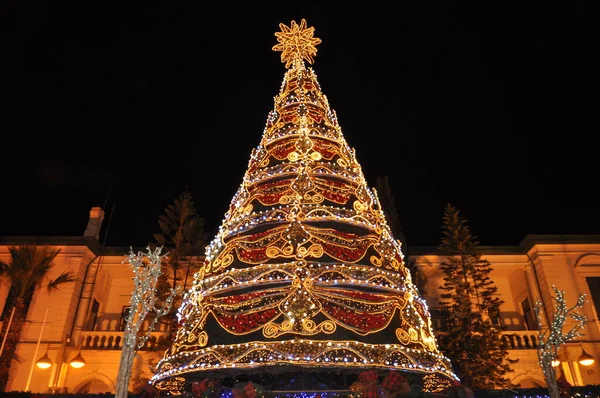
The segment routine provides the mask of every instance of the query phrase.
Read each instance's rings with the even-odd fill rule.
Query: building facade
[[[133,286],[133,273],[125,260],[130,248],[103,247],[98,240],[104,214],[100,208],[92,208],[87,228],[81,237],[0,237],[0,260],[9,261],[9,247],[29,244],[60,249],[51,278],[66,270],[72,270],[77,277],[75,282],[68,283],[51,293],[44,289],[37,290],[32,297],[27,316],[5,391],[92,393],[114,393],[121,352],[124,323]],[[587,319],[582,336],[561,347],[559,368],[573,386],[600,384],[600,366],[598,360],[590,366],[582,366],[577,362],[583,351],[596,358],[600,358],[600,322],[597,315],[600,310],[600,235],[561,236],[549,235],[526,236],[519,246],[511,247],[480,247],[481,253],[493,266],[491,277],[497,286],[503,303],[499,320],[504,329],[504,336],[511,344],[510,357],[519,360],[510,376],[513,383],[523,388],[544,386],[545,382],[537,358],[538,324],[534,309],[536,302],[543,303],[544,312],[551,316],[555,304],[552,285],[563,291],[568,305],[573,306],[580,294],[586,294],[587,302],[581,310]],[[436,332],[444,333],[444,317],[439,305],[443,277],[439,265],[444,259],[435,248],[413,247],[408,254],[423,282],[419,287],[421,295],[427,300]],[[153,373],[154,367],[168,345],[168,329],[163,323],[137,355],[134,365],[131,391],[137,391]],[[0,285],[0,309],[9,320],[11,308],[6,304],[9,288],[8,282],[3,278]],[[46,354],[52,363],[48,369],[40,369],[34,364]],[[85,360],[84,367],[74,368],[68,364],[79,353]],[[2,324],[2,339],[7,325]]]

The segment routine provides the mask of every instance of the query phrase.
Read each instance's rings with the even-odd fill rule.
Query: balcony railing
[[[502,338],[508,343],[509,349],[520,350],[537,349],[538,345],[538,332],[530,330],[525,330],[521,331],[502,331]],[[441,345],[445,345],[448,337],[447,332],[437,332],[436,336]]]
[[[122,349],[123,331],[81,331],[81,349],[88,350],[118,350]],[[168,348],[168,332],[152,332],[150,337],[141,350],[156,350]]]
[[[504,340],[506,340],[511,348],[516,350],[523,349],[538,349],[538,332],[530,330],[524,331],[504,331],[502,336]]]
[[[81,349],[108,350],[118,350],[122,349],[122,345],[123,331],[83,331],[81,335]],[[537,349],[538,345],[538,333],[533,331],[504,331],[502,337],[506,340],[509,345],[510,349]],[[169,332],[152,332],[150,338],[141,350],[156,350],[168,348],[169,342],[167,339]],[[446,336],[437,336],[442,339]]]

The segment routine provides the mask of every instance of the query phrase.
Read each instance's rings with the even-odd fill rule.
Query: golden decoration
[[[411,339],[410,335],[403,329],[400,328],[396,329],[396,336],[401,343],[405,345],[409,344],[409,343]]]
[[[395,370],[433,375],[432,384],[455,378],[450,361],[437,351],[428,308],[412,284],[408,270],[404,265],[400,242],[393,237],[375,190],[368,186],[353,148],[345,141],[335,112],[322,92],[314,71],[303,62],[313,62],[319,40],[313,37],[314,31],[303,19],[300,24],[280,25],[282,31],[276,34],[279,43],[272,50],[282,51],[281,58],[288,69],[267,121],[259,146],[253,149],[242,183],[231,202],[216,236],[206,249],[206,261],[201,271],[196,274],[192,290],[185,295],[180,310],[181,320],[173,343],[157,366],[154,383],[189,373],[199,376],[206,371],[226,372],[233,367],[242,371],[262,367],[289,365],[307,368]],[[350,336],[348,340],[339,341],[341,335]]]
[[[293,63],[300,62],[304,59],[307,60],[311,65],[314,61],[314,57],[317,52],[316,45],[321,44],[321,39],[313,37],[315,28],[313,27],[308,28],[306,20],[302,19],[299,26],[295,21],[292,21],[289,27],[282,23],[278,24],[282,32],[276,32],[275,35],[279,43],[272,47],[273,51],[281,51],[281,61],[285,63],[285,67],[289,68]]]
[[[198,336],[198,345],[201,347],[205,347],[208,342],[208,334],[204,331],[202,331]]]
[[[318,161],[322,159],[322,157],[321,153],[317,152],[312,152],[310,155],[310,160],[314,161]]]
[[[369,209],[368,205],[366,205],[363,203],[357,200],[358,201],[354,201],[353,206],[354,210],[355,210],[358,212],[363,212],[368,210]]]

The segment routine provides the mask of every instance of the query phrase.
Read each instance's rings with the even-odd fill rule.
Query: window
[[[434,330],[439,332],[446,331],[448,326],[447,321],[448,314],[447,310],[439,308],[430,309],[430,314],[431,318],[432,326]]]
[[[588,285],[589,291],[591,292],[592,300],[595,309],[596,319],[600,311],[600,277],[586,277],[586,281]]]
[[[524,299],[521,304],[522,307],[525,320],[525,325],[526,323],[527,330],[538,330],[538,323],[528,298]]]
[[[122,310],[121,316],[119,329],[120,331],[124,331],[126,326],[127,319],[126,319],[130,312],[131,308],[130,306],[124,306]]]
[[[96,325],[98,314],[100,304],[97,300],[93,299],[93,300],[89,316],[88,317],[85,330],[93,331],[96,327]]]

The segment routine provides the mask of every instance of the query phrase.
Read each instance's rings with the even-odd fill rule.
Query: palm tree
[[[5,278],[10,285],[10,288],[6,303],[14,308],[13,318],[9,330],[2,331],[7,334],[3,350],[0,359],[0,391],[4,391],[9,375],[11,362],[15,354],[21,331],[25,322],[31,298],[36,290],[45,287],[51,292],[58,289],[58,286],[65,283],[72,282],[76,279],[74,274],[70,271],[63,272],[55,280],[49,280],[48,275],[54,266],[54,260],[61,250],[48,247],[40,247],[31,245],[9,247],[10,258],[8,262],[0,261],[0,277]],[[8,327],[8,315],[3,320],[4,330]]]

